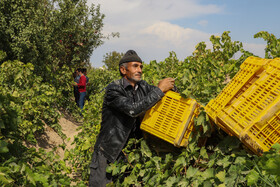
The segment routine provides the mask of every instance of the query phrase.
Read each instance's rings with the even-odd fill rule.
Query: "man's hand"
[[[162,91],[163,92],[165,93],[166,92],[174,87],[175,79],[171,78],[166,78],[164,79],[160,81],[159,80],[158,86]]]

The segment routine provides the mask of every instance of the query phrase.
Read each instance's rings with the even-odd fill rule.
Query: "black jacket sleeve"
[[[164,95],[164,93],[157,87],[149,85],[145,82],[145,89],[147,90],[147,94],[139,101],[134,103],[133,99],[127,96],[125,91],[123,90],[124,88],[119,85],[111,85],[107,87],[107,91],[105,96],[106,104],[111,107],[112,107],[117,110],[122,112],[131,117],[136,117],[140,115],[143,112],[149,109],[159,101]]]

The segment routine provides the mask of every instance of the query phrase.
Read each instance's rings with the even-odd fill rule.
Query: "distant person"
[[[82,68],[82,71],[86,78],[86,83],[88,86],[89,78],[87,76],[87,69],[86,68]]]
[[[79,105],[79,93],[78,86],[76,85],[74,85],[74,92],[75,102],[77,105],[78,107]],[[78,84],[79,82],[80,77],[79,72],[80,67],[79,69],[78,67],[78,70],[77,68],[73,74],[74,82]]]
[[[75,83],[78,87],[79,95],[79,100],[78,104],[81,109],[83,109],[84,105],[85,98],[86,94],[86,78],[84,74],[83,75],[83,70],[80,68],[78,68],[78,72],[80,77],[79,80],[79,81],[77,84],[75,81],[74,85]]]

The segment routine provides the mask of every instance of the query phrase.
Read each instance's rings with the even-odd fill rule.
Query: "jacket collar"
[[[123,77],[121,80],[122,80],[122,82],[124,89],[125,89],[130,86],[132,89],[132,86],[127,79]],[[139,82],[135,84],[135,90],[137,90],[139,86],[139,83],[142,81],[139,81]]]

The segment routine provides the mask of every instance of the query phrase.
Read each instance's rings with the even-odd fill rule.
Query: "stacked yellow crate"
[[[268,150],[275,143],[280,142],[280,63],[280,59],[263,59],[255,57],[249,57],[241,66],[240,70],[231,81],[215,99],[210,101],[205,108],[206,112],[213,121],[225,131],[229,134],[237,136],[238,138],[254,152],[259,155]]]
[[[174,146],[178,147],[182,146],[186,147],[188,143],[188,139],[194,127],[194,116],[198,115],[199,107],[198,103],[193,99],[187,99],[182,97],[177,93],[172,91],[168,91],[162,99],[157,104],[147,111],[143,120],[140,127],[143,130],[153,135],[170,143],[174,144]]]

